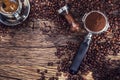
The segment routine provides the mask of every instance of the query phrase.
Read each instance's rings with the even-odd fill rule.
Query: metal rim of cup
[[[7,13],[3,12],[4,10],[1,12],[1,14],[7,17],[13,17],[13,14],[17,12],[18,14],[20,9],[21,11],[22,5],[22,4],[20,0],[18,0],[18,6],[17,10],[11,13],[10,11],[10,13],[8,12],[9,13],[5,12]]]
[[[84,24],[85,29],[89,32],[95,34],[97,34],[102,33],[102,32],[107,30],[109,26],[109,23],[107,17],[105,16],[106,15],[99,11],[90,11],[90,12],[85,14],[82,19],[82,20]],[[86,27],[85,21],[89,14],[90,15],[91,13],[95,12],[96,12],[102,15],[103,16],[104,16],[106,23],[105,27],[101,30],[96,32],[94,31],[92,31]]]

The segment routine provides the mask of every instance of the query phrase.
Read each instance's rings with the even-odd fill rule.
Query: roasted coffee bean
[[[58,72],[57,71],[56,76],[61,76],[61,74],[62,73]]]
[[[60,80],[56,77],[51,77],[47,80]]]
[[[47,66],[48,65],[49,66],[53,66],[53,62],[48,62]]]
[[[37,73],[40,73],[40,69],[37,69]]]
[[[45,71],[44,69],[44,73],[47,73],[48,72],[47,68]]]

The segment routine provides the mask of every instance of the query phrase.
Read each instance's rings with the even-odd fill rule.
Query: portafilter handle
[[[77,53],[74,57],[72,63],[70,67],[70,73],[74,75],[75,74],[79,71],[79,68],[81,63],[84,58],[84,56],[85,56],[87,52],[91,41],[92,33],[89,33],[85,38],[83,42],[81,44],[79,49]]]

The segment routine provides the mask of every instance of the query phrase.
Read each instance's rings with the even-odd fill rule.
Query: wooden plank
[[[74,41],[78,42],[74,33],[73,36],[58,34],[55,33],[57,32],[51,32],[54,31],[57,29],[57,25],[56,25],[52,22],[48,20],[39,19],[39,20],[33,22],[29,22],[28,27],[20,28],[20,29],[9,27],[5,29],[5,33],[3,32],[4,28],[3,27],[0,31],[0,80],[36,80],[40,78],[41,76],[41,74],[37,73],[37,69],[38,70],[42,71],[47,70],[47,72],[45,75],[46,78],[44,79],[48,80],[49,78],[54,76],[55,77],[57,72],[57,68],[58,64],[56,64],[59,59],[53,54],[58,51],[57,50],[56,48],[59,47],[66,45],[66,41]],[[64,76],[62,76],[58,78],[61,80],[65,80]],[[53,63],[53,66],[48,66],[49,61]],[[49,26],[51,28],[45,28]],[[48,32],[43,32],[46,31]]]
[[[49,62],[53,62],[54,60],[54,62],[58,60],[56,56],[55,58],[54,52],[55,54],[56,50],[55,48],[43,48],[45,49],[39,48],[18,48],[11,47],[7,48],[0,48],[0,65],[5,64],[11,64],[26,65],[45,65]]]
[[[30,25],[33,24],[33,22],[30,22],[30,24],[28,26],[31,26],[31,27],[28,27],[19,29],[9,28],[7,33],[2,33],[1,31],[0,36],[0,47],[6,47],[10,46],[11,48],[11,46],[16,47],[52,47],[66,45],[66,41],[71,41],[69,40],[75,41],[77,42],[75,34],[72,35],[74,36],[67,35],[57,34],[60,32],[55,33],[57,32],[53,32],[56,31],[57,27],[57,25],[56,25],[52,22],[45,20],[47,21],[43,20],[39,20],[35,22],[34,21],[34,25],[32,25],[32,26]],[[50,30],[45,28],[49,26],[50,28]],[[34,29],[30,28],[33,27],[36,29]],[[48,31],[49,32],[44,32],[44,31]],[[78,33],[77,35],[79,35]]]
[[[56,71],[57,73],[56,68],[57,67],[53,67],[47,66],[49,67],[45,66],[47,67],[37,66],[23,66],[9,65],[3,65],[1,66],[0,67],[0,78],[1,76],[0,80],[1,78],[5,79],[10,80],[8,79],[15,80],[36,80],[40,78],[41,76],[41,74],[37,73],[37,71],[38,69],[42,71],[47,70],[47,73],[45,74],[46,80],[50,77],[52,76],[56,76]]]

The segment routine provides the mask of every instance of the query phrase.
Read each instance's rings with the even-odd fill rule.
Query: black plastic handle
[[[70,73],[73,74],[73,75],[76,74],[78,71],[81,63],[89,47],[89,45],[91,41],[91,37],[92,35],[90,35],[90,36],[88,34],[85,39],[84,42],[82,42],[82,44],[80,46],[78,53],[76,54],[70,67]],[[88,36],[89,36],[89,37]]]

